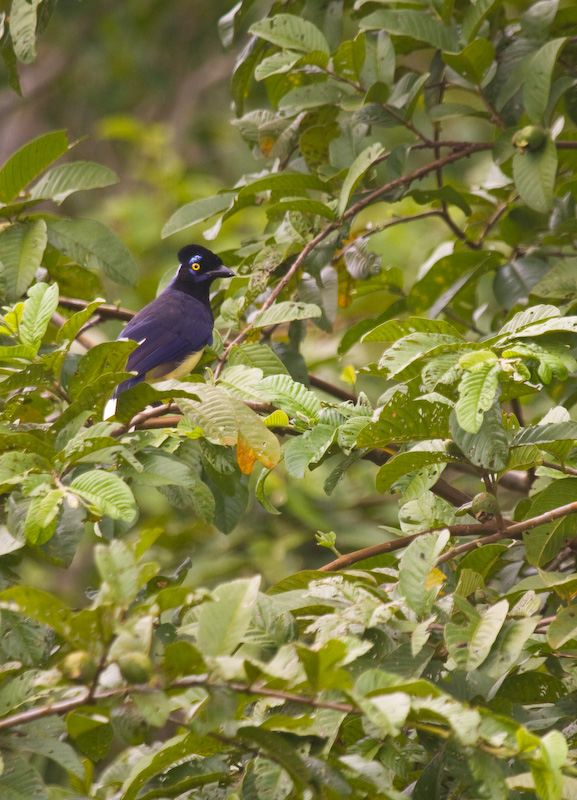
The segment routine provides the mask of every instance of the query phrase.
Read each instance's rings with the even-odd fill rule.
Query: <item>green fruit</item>
[[[60,668],[63,675],[68,679],[72,681],[84,683],[91,683],[97,675],[98,667],[98,660],[91,654],[85,651],[73,651],[67,655],[61,663]]]
[[[146,654],[136,651],[124,654],[117,659],[117,663],[122,676],[128,683],[135,684],[148,682],[153,673],[153,666],[151,660]]]
[[[513,145],[518,148],[521,153],[528,151],[533,152],[538,150],[544,145],[547,138],[547,131],[537,126],[531,125],[523,128],[515,133],[512,139]]]
[[[487,492],[481,492],[474,497],[471,504],[471,510],[474,517],[480,521],[484,521],[493,517],[499,513],[499,505],[497,499],[491,494]]]

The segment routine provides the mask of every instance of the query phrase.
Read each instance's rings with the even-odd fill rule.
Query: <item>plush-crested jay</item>
[[[215,279],[233,277],[234,273],[224,266],[220,258],[206,248],[192,244],[184,247],[178,252],[179,268],[175,277],[162,293],[133,317],[118,338],[136,340],[140,345],[129,355],[126,370],[137,373],[117,386],[112,399],[105,410],[105,418],[113,414],[116,406],[116,399],[120,393],[145,380],[152,382],[171,379],[179,379],[187,375],[199,360],[205,347],[212,343],[214,319],[210,303],[209,293],[211,284]]]

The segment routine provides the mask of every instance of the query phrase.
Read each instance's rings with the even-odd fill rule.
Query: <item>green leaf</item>
[[[257,81],[261,81],[272,75],[285,73],[290,71],[301,58],[300,54],[293,52],[286,52],[283,51],[275,53],[262,61],[257,67],[255,71],[254,76]]]
[[[415,313],[429,312],[436,299],[439,304],[439,298],[446,294],[446,301],[436,309],[436,314],[474,277],[479,277],[486,272],[489,272],[501,263],[502,259],[497,253],[493,252],[488,253],[482,250],[475,252],[456,252],[443,257],[434,263],[421,278],[414,283],[410,290],[408,298],[409,309]]]
[[[75,647],[86,648],[98,648],[101,629],[99,622],[99,613],[92,610],[75,613],[54,596],[40,589],[20,585],[0,592],[0,604],[10,607],[13,612],[16,607],[20,614],[33,619],[40,624],[49,626],[61,637]]]
[[[468,5],[461,28],[461,39],[466,45],[473,39],[483,21],[497,3],[498,4],[499,0],[477,0],[476,3]]]
[[[439,585],[428,586],[429,575],[435,567],[436,560],[442,552],[449,539],[449,532],[445,530],[434,534],[426,534],[414,540],[407,548],[400,560],[399,583],[399,588],[409,607],[420,617],[428,613],[431,609],[439,591]]]
[[[529,563],[536,567],[545,567],[558,553],[564,545],[566,541],[572,539],[575,535],[573,520],[569,515],[541,525],[525,533],[523,537],[526,548],[526,556]],[[535,497],[523,517],[530,518],[552,511],[557,508],[574,502],[577,485],[577,479],[573,477],[567,477],[554,481]]]
[[[30,190],[29,194],[31,198],[36,200],[49,199],[60,205],[71,193],[105,187],[118,182],[118,177],[112,170],[105,166],[92,162],[79,161],[58,166],[46,172],[43,176]]]
[[[466,667],[467,671],[472,671],[478,668],[486,659],[500,631],[507,616],[509,608],[507,600],[503,599],[487,609],[482,615],[475,627],[467,651],[467,662]]]
[[[112,230],[96,220],[66,219],[47,217],[48,240],[54,247],[67,255],[81,266],[101,271],[117,283],[134,285],[138,277],[138,270],[133,258],[128,249]]]
[[[252,25],[249,32],[279,47],[306,53],[318,50],[330,55],[330,50],[324,34],[312,23],[298,16],[290,14],[278,14],[262,20]]]
[[[357,447],[387,447],[392,442],[398,443],[423,440],[448,438],[449,432],[449,416],[452,408],[443,403],[436,403],[420,399],[416,399],[399,406],[384,409],[378,422],[368,424],[361,430],[357,439]]]
[[[78,333],[88,320],[93,316],[96,309],[105,302],[103,298],[98,298],[88,304],[84,309],[73,314],[61,327],[58,331],[56,337],[56,341],[73,341]]]
[[[295,194],[306,194],[307,190],[314,190],[323,192],[327,192],[328,187],[321,179],[314,175],[303,173],[285,171],[281,173],[273,173],[263,178],[258,179],[248,184],[239,191],[238,197],[240,198],[268,191],[275,192]]]
[[[528,66],[523,93],[523,99],[526,112],[532,122],[541,123],[548,105],[553,71],[558,61],[559,53],[567,40],[565,36],[548,42],[536,52]]]
[[[260,328],[294,321],[321,317],[322,311],[317,305],[296,301],[286,301],[277,303],[256,316],[253,322],[253,327]]]
[[[245,344],[232,350],[229,359],[230,366],[241,365],[246,365],[247,367],[260,369],[265,377],[281,374],[289,374],[283,363],[269,346],[253,343]]]
[[[232,479],[228,475],[222,476],[219,482],[210,478],[205,479],[214,497],[214,524],[222,533],[229,534],[236,526],[246,510],[249,498],[249,494],[245,476],[240,477],[240,470],[239,476]]]
[[[59,489],[53,489],[43,496],[33,497],[27,513],[24,529],[27,540],[33,544],[43,544],[50,539],[56,528],[56,517],[60,509],[64,495],[63,491]]]
[[[230,655],[242,641],[248,629],[258,597],[260,577],[256,576],[251,579],[241,579],[220,585],[213,593],[213,598],[202,605],[198,617],[197,647],[204,656]]]
[[[387,492],[396,481],[412,472],[416,470],[420,470],[432,464],[439,464],[448,463],[459,460],[444,450],[431,451],[414,449],[407,452],[397,454],[381,467],[376,477],[376,489],[381,493]]]
[[[532,293],[538,298],[561,300],[570,299],[577,294],[577,259],[568,258],[556,263],[552,269],[542,276],[541,280],[537,284],[532,286]]]
[[[523,153],[519,152],[513,156],[513,173],[515,184],[520,196],[529,207],[540,213],[546,213],[551,210],[553,203],[553,198],[557,169],[557,150],[549,135],[545,145],[535,151],[527,150]]]
[[[10,12],[10,33],[15,55],[21,63],[30,64],[36,60],[36,37],[38,8],[43,0],[13,0]]]
[[[138,570],[134,554],[123,540],[115,540],[109,546],[97,545],[94,552],[95,562],[102,581],[106,584],[107,593],[113,601],[123,606],[130,604],[134,599],[138,590]]]
[[[277,215],[286,213],[288,211],[298,211],[307,214],[312,214],[319,215],[330,220],[335,220],[335,214],[334,210],[322,202],[305,198],[290,200],[284,200],[273,205],[267,208],[267,216],[272,219]]]
[[[444,25],[439,19],[422,11],[411,10],[406,8],[401,11],[378,10],[361,19],[360,26],[362,30],[384,30],[391,34],[406,36],[440,50],[450,52],[459,52],[458,41],[454,31]]]
[[[281,764],[291,777],[297,789],[304,789],[310,781],[310,771],[292,744],[287,741],[282,735],[276,732],[253,726],[245,726],[238,729],[237,736],[242,740],[253,744],[265,753],[270,753],[271,758],[276,762]]]
[[[356,187],[363,177],[373,164],[383,156],[384,152],[383,146],[379,143],[371,144],[357,156],[351,165],[342,186],[338,209],[338,215],[342,217],[347,207],[350,198]]]
[[[64,131],[56,131],[41,136],[29,142],[11,156],[0,170],[0,203],[11,203],[29,183],[68,150],[69,145],[68,140]],[[27,0],[21,0],[21,5],[28,6]]]
[[[444,186],[439,188],[426,190],[420,189],[413,189],[406,194],[413,197],[418,204],[423,205],[427,205],[434,202],[436,206],[440,205],[439,201],[453,205],[461,210],[469,217],[472,212],[471,208],[465,196],[451,186]]]
[[[205,437],[216,444],[231,446],[237,444],[238,438],[238,427],[235,412],[232,404],[232,400],[222,388],[199,384],[189,385],[190,390],[199,396],[200,400],[179,398],[179,406],[188,419],[202,430]]]
[[[438,333],[456,337],[461,336],[455,327],[444,320],[433,320],[425,318],[414,317],[410,317],[405,320],[394,319],[382,323],[375,328],[364,334],[361,339],[362,342],[394,342],[404,337],[418,332],[435,334]]]
[[[515,447],[530,445],[551,444],[560,441],[577,441],[577,422],[571,421],[558,423],[540,424],[523,428],[514,434],[511,444]]]
[[[405,380],[420,374],[422,367],[422,362],[440,354],[452,350],[465,350],[466,344],[460,336],[454,336],[442,333],[435,334],[418,332],[409,335],[397,341],[384,353],[379,362],[379,367],[389,379],[394,377],[398,380]]]
[[[16,754],[6,750],[2,755],[3,770],[0,776],[0,795],[7,800],[29,800],[33,798],[37,800],[49,800],[49,796],[44,782],[35,768],[27,760]]]
[[[264,379],[255,388],[262,393],[264,399],[269,401],[293,417],[304,419],[308,422],[317,419],[321,409],[321,404],[316,395],[302,384],[295,381],[288,375],[276,375]]]
[[[128,357],[139,344],[131,339],[125,341],[103,342],[94,346],[81,358],[76,371],[70,378],[68,384],[68,390],[73,400],[77,399],[82,392],[91,384],[101,384],[104,375],[123,373]]]
[[[317,424],[313,429],[304,432],[301,436],[293,438],[286,442],[283,448],[284,461],[287,472],[297,478],[304,478],[307,466],[320,460],[331,445],[336,435],[336,429],[331,425]]]
[[[497,270],[493,288],[498,301],[506,308],[510,309],[520,301],[526,301],[535,285],[549,272],[549,267],[546,261],[538,257],[530,255],[519,258],[504,265]],[[539,297],[546,297],[546,294],[540,294]]]
[[[176,736],[164,742],[153,752],[142,755],[131,768],[121,788],[123,800],[134,800],[141,794],[140,790],[151,779],[168,774],[172,767],[187,763],[193,754],[204,756],[210,756],[222,750],[223,746],[214,739],[207,736],[199,736],[193,732]]]
[[[495,51],[493,45],[485,39],[476,39],[466,46],[460,54],[443,54],[443,61],[468,81],[476,85],[480,85],[493,62],[495,55]]]
[[[547,629],[547,640],[552,648],[557,649],[577,637],[577,609],[574,604],[569,606],[560,608],[555,617]]]
[[[477,433],[483,423],[484,413],[492,407],[499,384],[501,372],[501,366],[495,357],[491,360],[477,364],[474,369],[466,370],[459,384],[459,399],[455,406],[456,417],[460,427],[470,433]]]
[[[535,617],[531,618],[512,619],[506,620],[494,643],[489,654],[483,663],[483,673],[496,680],[506,674],[517,662],[523,651],[525,645],[534,632],[539,620]]]
[[[129,523],[133,521],[136,515],[136,507],[134,498],[130,489],[117,475],[99,470],[90,470],[78,476],[71,482],[70,487],[77,493],[100,515],[106,515]]]
[[[82,781],[85,776],[85,768],[82,762],[70,744],[48,736],[44,738],[37,736],[19,735],[19,749],[24,750],[50,760],[57,764],[70,774]],[[61,732],[65,735],[65,729]]]
[[[530,326],[534,326],[548,320],[555,320],[557,323],[561,317],[561,312],[556,306],[547,304],[542,304],[529,307],[527,310],[516,313],[499,331],[497,335],[502,336],[509,333],[509,338],[515,338]]]
[[[44,283],[37,283],[29,289],[29,299],[25,301],[22,316],[19,327],[19,339],[24,344],[38,349],[52,317],[58,306],[58,286],[54,284],[50,286]]]
[[[480,429],[475,433],[470,433],[462,429],[458,424],[455,412],[451,412],[450,422],[452,435],[455,443],[470,462],[475,465],[492,472],[496,472],[505,469],[509,454],[509,441],[503,426],[501,407],[499,403],[495,403],[492,408],[486,411]]]
[[[147,486],[154,486],[177,485],[185,487],[190,486],[193,479],[191,475],[192,470],[186,463],[173,454],[158,449],[145,449],[137,454],[137,459],[143,469],[139,470],[128,468],[128,474],[142,485]]]
[[[177,210],[169,219],[163,227],[161,235],[164,238],[208,219],[220,212],[230,208],[234,200],[235,193],[230,192],[211,197],[199,199],[186,204]]]
[[[66,719],[69,737],[73,739],[76,746],[92,761],[99,761],[108,755],[114,734],[112,726],[107,718],[95,711],[83,712],[75,709]]]
[[[46,223],[42,218],[28,223],[16,223],[0,231],[0,270],[5,281],[8,300],[14,302],[24,294],[32,282],[37,270],[41,263],[47,242],[47,234]]]
[[[291,113],[298,111],[304,111],[308,109],[315,109],[319,106],[328,105],[335,105],[339,103],[343,95],[344,89],[339,85],[327,81],[300,86],[287,92],[282,98],[279,104],[280,109],[285,109]],[[326,186],[322,190],[326,191]]]
[[[566,691],[562,681],[558,677],[545,673],[541,673],[535,670],[509,676],[507,680],[501,684],[497,696],[506,697],[509,702],[532,705],[537,697],[540,704],[549,703],[555,703],[565,697]]]

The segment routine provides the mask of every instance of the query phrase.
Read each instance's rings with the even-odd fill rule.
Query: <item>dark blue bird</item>
[[[135,340],[140,344],[129,356],[126,369],[137,374],[120,383],[114,391],[113,398],[105,411],[105,418],[114,414],[117,398],[120,393],[145,380],[152,382],[174,378],[179,379],[187,375],[199,360],[205,347],[212,343],[214,319],[210,303],[210,285],[216,278],[231,278],[235,274],[224,265],[219,257],[203,246],[191,244],[184,247],[178,252],[179,268],[175,277],[162,293],[133,317],[118,338]]]

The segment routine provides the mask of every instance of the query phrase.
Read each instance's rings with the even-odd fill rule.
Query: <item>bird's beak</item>
[[[208,274],[212,279],[221,278],[230,278],[235,277],[235,273],[231,270],[223,265],[214,270],[211,270]]]

